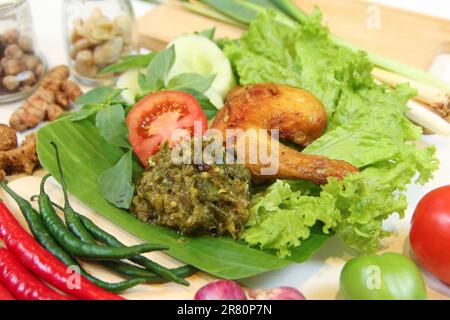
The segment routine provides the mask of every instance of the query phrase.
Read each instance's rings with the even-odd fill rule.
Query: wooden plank
[[[336,1],[322,0],[295,0],[298,5],[307,12],[311,12],[314,5],[318,5],[324,13],[324,20],[334,34],[369,51],[378,53],[410,65],[427,70],[437,54],[450,51],[450,21],[401,10],[378,5],[374,5],[369,2],[357,0],[340,0]],[[235,38],[244,32],[241,28],[225,24],[190,12],[173,2],[169,2],[158,7],[141,17],[138,22],[139,28],[140,42],[142,46],[151,49],[159,50],[178,35],[206,29],[215,26],[219,37],[228,37]]]
[[[216,35],[219,37],[230,37],[235,38],[240,36],[244,30],[238,27],[229,25],[218,21],[212,20],[206,17],[187,11],[175,2],[168,2],[157,7],[148,13],[144,15],[138,20],[139,38],[139,42],[142,47],[154,50],[161,50],[176,37],[183,34],[190,33],[216,27]]]

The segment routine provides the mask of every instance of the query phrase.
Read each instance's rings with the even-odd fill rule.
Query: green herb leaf
[[[157,52],[152,52],[152,53],[141,55],[137,55],[125,57],[120,60],[120,61],[101,70],[100,74],[115,73],[121,73],[130,69],[138,69],[147,67],[148,65],[153,59],[157,54]]]
[[[83,95],[77,99],[75,103],[79,105],[100,105],[109,104],[116,98],[120,95],[123,90],[115,88],[109,87],[100,87],[92,90]]]
[[[130,150],[125,154],[124,154],[118,163],[112,168],[100,175],[98,181],[101,195],[112,204],[119,208],[127,209],[130,208],[134,192],[135,187],[132,181],[132,150]]]
[[[181,91],[183,91],[192,95],[198,102],[202,108],[206,115],[208,120],[209,120],[213,119],[216,115],[218,111],[216,107],[211,103],[208,97],[207,97],[202,93],[190,88],[186,88]]]
[[[174,46],[171,47],[157,54],[150,63],[147,68],[147,71],[145,77],[139,77],[139,83],[141,87],[144,91],[153,92],[159,91],[163,88],[165,84],[165,80],[170,70],[173,66],[175,62],[176,54]]]
[[[206,37],[209,39],[214,41],[215,31],[216,33],[216,29],[214,26],[213,28],[207,29],[204,30],[200,32],[196,32],[196,34],[205,36]]]
[[[128,139],[128,129],[125,123],[125,113],[123,107],[120,105],[115,104],[98,111],[96,118],[96,125],[104,139],[113,145],[118,147],[129,148],[130,146]]]
[[[69,113],[67,113],[67,116],[63,117],[69,119],[70,121],[74,121],[74,122],[83,120],[88,118],[98,112],[102,107],[102,105],[87,105],[77,112]]]
[[[203,93],[210,89],[217,75],[212,75],[206,76],[198,74],[192,73],[184,73],[178,75],[174,77],[169,81],[167,85],[167,89],[172,90],[179,90],[183,91],[185,89],[191,89]]]

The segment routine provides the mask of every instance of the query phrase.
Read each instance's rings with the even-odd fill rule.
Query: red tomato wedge
[[[201,135],[207,130],[208,124],[206,115],[197,101],[193,96],[187,93],[179,91],[163,91],[146,96],[132,108],[127,117],[126,122],[129,132],[129,140],[135,153],[146,168],[148,158],[159,151],[161,144],[168,141],[172,146],[178,142],[180,135]]]
[[[427,194],[419,203],[413,216],[410,237],[410,243],[417,259],[421,265],[446,284],[450,285],[450,184],[434,190]]]

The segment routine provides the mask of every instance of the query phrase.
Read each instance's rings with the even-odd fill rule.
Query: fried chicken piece
[[[0,151],[7,151],[13,149],[17,147],[17,140],[16,131],[8,126],[4,124],[0,124]]]
[[[264,129],[268,130],[278,129],[282,138],[304,147],[309,145],[324,133],[327,121],[327,116],[323,106],[311,93],[300,89],[274,84],[259,84],[255,85],[237,88],[230,94],[224,106],[217,116],[212,127],[219,130],[226,136],[226,129]],[[252,173],[255,181],[263,181],[276,178],[287,179],[299,179],[308,180],[318,184],[326,184],[329,177],[335,177],[341,179],[350,172],[358,172],[358,169],[345,161],[333,160],[321,156],[307,155],[286,146],[273,139],[269,135],[265,141],[257,140],[259,151],[261,145],[267,143],[267,150],[274,146],[279,154],[279,168],[276,174],[262,174],[262,169],[269,166],[261,163],[259,159],[255,162],[250,162],[250,147],[246,147],[246,155],[245,159],[246,165]],[[239,137],[237,143],[250,141],[247,132]]]
[[[13,149],[8,151],[0,151],[0,180],[2,180],[6,174],[11,175],[11,174],[24,173],[31,174],[39,164],[39,161],[36,152],[36,136],[32,134],[26,137],[22,145],[18,148]]]

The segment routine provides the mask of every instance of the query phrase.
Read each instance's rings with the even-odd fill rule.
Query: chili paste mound
[[[218,236],[227,235],[237,238],[243,230],[249,216],[250,190],[251,173],[242,165],[236,164],[194,164],[194,159],[178,164],[172,160],[172,151],[167,144],[162,146],[160,151],[149,159],[149,166],[136,183],[136,190],[132,205],[132,212],[142,221],[169,227],[177,230],[186,235],[214,235]],[[193,155],[194,143],[190,143],[190,147]]]

